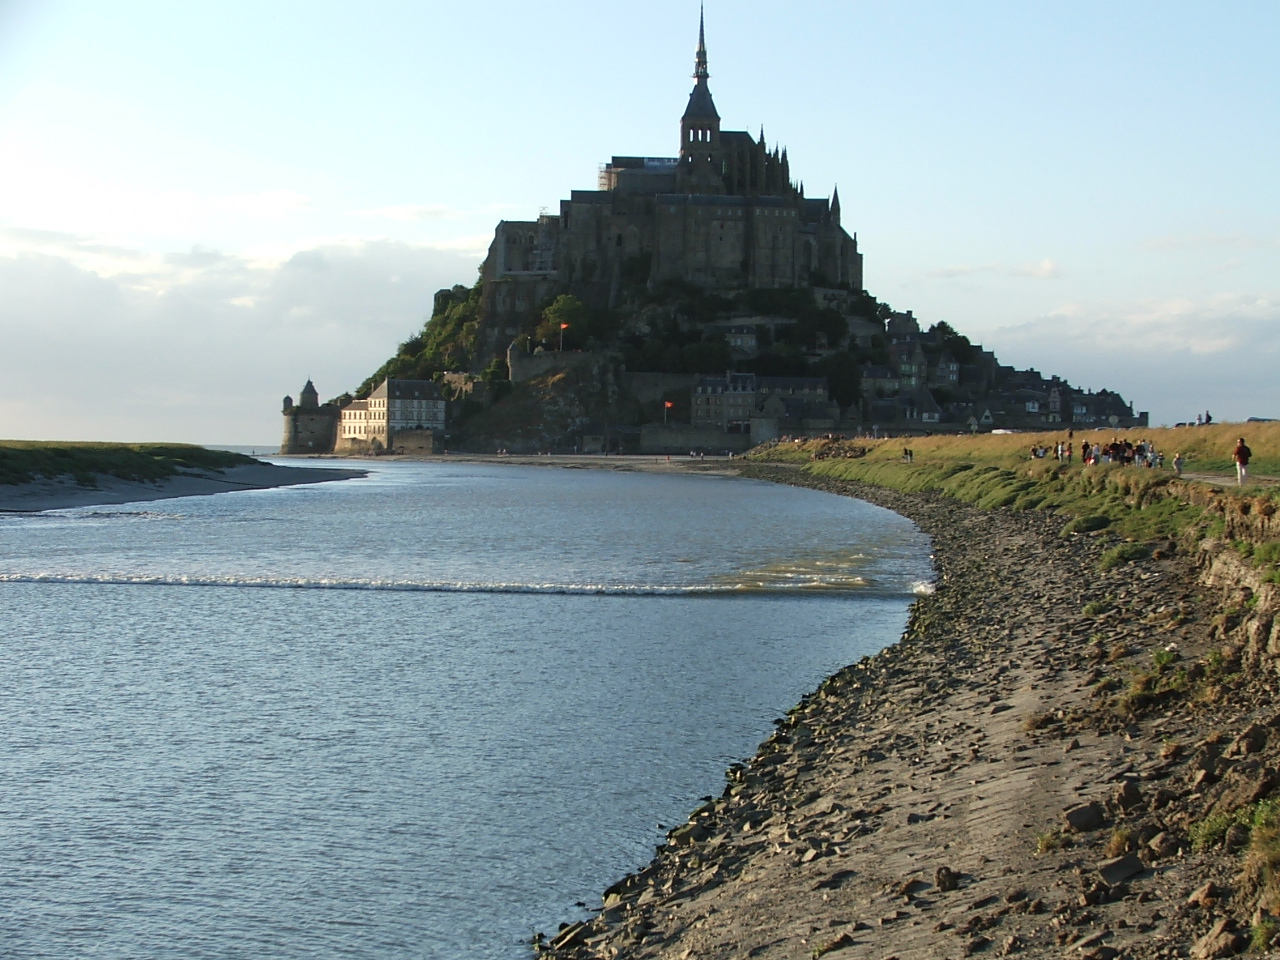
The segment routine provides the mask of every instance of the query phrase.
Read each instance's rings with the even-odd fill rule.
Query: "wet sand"
[[[173,476],[156,482],[128,481],[108,476],[97,476],[95,487],[81,486],[71,476],[39,480],[17,485],[0,485],[0,512],[35,512],[76,507],[130,503],[191,496],[202,496],[238,490],[252,490],[351,479],[367,475],[367,470],[357,469],[281,466],[259,463],[218,470],[184,470]]]

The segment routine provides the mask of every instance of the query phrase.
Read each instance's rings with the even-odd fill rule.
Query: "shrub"
[[[1099,561],[1099,568],[1105,572],[1125,564],[1148,558],[1151,552],[1149,545],[1134,543],[1123,543],[1106,551]]]
[[[1071,839],[1060,830],[1052,830],[1035,834],[1035,851],[1038,856],[1042,856],[1052,852],[1066,848],[1071,845]]]
[[[1060,532],[1065,536],[1070,534],[1091,532],[1103,529],[1111,524],[1111,518],[1106,516],[1095,514],[1077,517],[1066,524]]]

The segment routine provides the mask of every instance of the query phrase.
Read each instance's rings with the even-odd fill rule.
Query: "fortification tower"
[[[331,404],[320,405],[317,391],[310,378],[300,393],[298,405],[294,405],[290,397],[285,396],[283,406],[283,425],[284,429],[280,453],[285,454],[327,453],[333,451],[337,434],[337,427],[340,411],[338,407]]]

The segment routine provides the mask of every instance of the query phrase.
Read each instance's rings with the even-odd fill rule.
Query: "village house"
[[[438,384],[432,381],[387,379],[377,386],[367,399],[353,401],[342,409],[337,436],[337,449],[341,452],[374,452],[395,449],[397,435],[426,431],[443,431],[447,424],[447,403]]]
[[[751,433],[751,421],[765,419],[798,427],[805,421],[833,422],[839,416],[830,399],[826,378],[786,377],[762,377],[754,374],[728,372],[723,376],[699,376],[692,389],[691,425],[715,427],[726,433]]]

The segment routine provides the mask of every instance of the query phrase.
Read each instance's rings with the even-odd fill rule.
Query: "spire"
[[[705,81],[709,76],[705,43],[704,20],[704,9],[700,3],[700,12],[699,35],[695,61],[695,72],[694,77],[700,81]]]
[[[713,120],[718,123],[720,119],[713,102],[707,81],[709,76],[705,43],[704,16],[700,6],[699,37],[695,61],[695,86],[691,94],[683,120]]]

